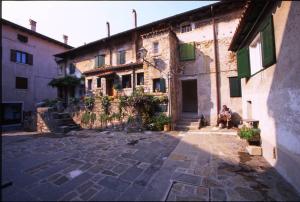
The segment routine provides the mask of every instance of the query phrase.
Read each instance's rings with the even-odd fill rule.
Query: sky
[[[110,31],[111,35],[133,28],[133,22],[132,9],[135,9],[137,13],[137,24],[139,26],[193,9],[217,2],[218,1],[2,1],[2,18],[6,19],[27,28],[30,28],[29,19],[32,19],[37,22],[37,26],[36,31],[59,41],[63,41],[63,33],[69,37],[68,44],[75,47],[100,39],[107,36],[106,26],[106,22],[110,21]]]

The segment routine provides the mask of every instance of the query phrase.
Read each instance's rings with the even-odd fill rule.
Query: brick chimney
[[[64,43],[67,44],[68,44],[68,36],[67,35],[63,35]]]
[[[32,31],[36,31],[36,21],[35,21],[31,19],[29,19],[30,24],[31,28]]]

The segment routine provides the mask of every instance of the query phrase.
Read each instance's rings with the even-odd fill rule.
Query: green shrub
[[[90,112],[86,111],[82,114],[81,121],[81,123],[85,125],[88,125],[90,121]]]
[[[165,113],[161,113],[153,117],[150,124],[148,124],[148,129],[152,130],[156,130],[160,131],[163,130],[164,126],[165,125],[171,123],[171,118],[164,114]]]
[[[109,96],[101,96],[100,99],[102,108],[105,114],[109,114],[109,109],[110,105],[111,105]]]
[[[84,103],[87,109],[88,107],[89,111],[90,109],[91,111],[94,106],[95,102],[95,98],[91,96],[88,96],[84,97]]]
[[[260,134],[260,129],[256,128],[249,128],[245,126],[243,126],[239,131],[239,136],[244,139],[248,140],[254,137],[255,135]]]

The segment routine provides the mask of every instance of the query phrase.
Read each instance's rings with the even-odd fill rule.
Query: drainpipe
[[[217,113],[219,113],[220,109],[220,96],[219,81],[219,77],[218,72],[219,74],[218,67],[218,63],[217,46],[216,32],[215,25],[215,20],[213,10],[213,6],[211,6],[212,23],[213,29],[214,48],[214,54],[215,64],[216,80],[216,93],[217,109]]]

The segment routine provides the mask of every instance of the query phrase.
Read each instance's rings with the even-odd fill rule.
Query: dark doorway
[[[2,118],[1,116],[2,121],[1,121],[3,125],[10,124],[16,124],[21,123],[22,119],[22,103],[2,103],[2,108],[1,112]]]
[[[185,80],[187,81],[182,81],[182,112],[192,112],[196,113],[198,112],[198,108],[197,89],[197,80]]]
[[[106,78],[106,94],[109,96],[113,96],[113,89],[114,79],[112,78]]]

